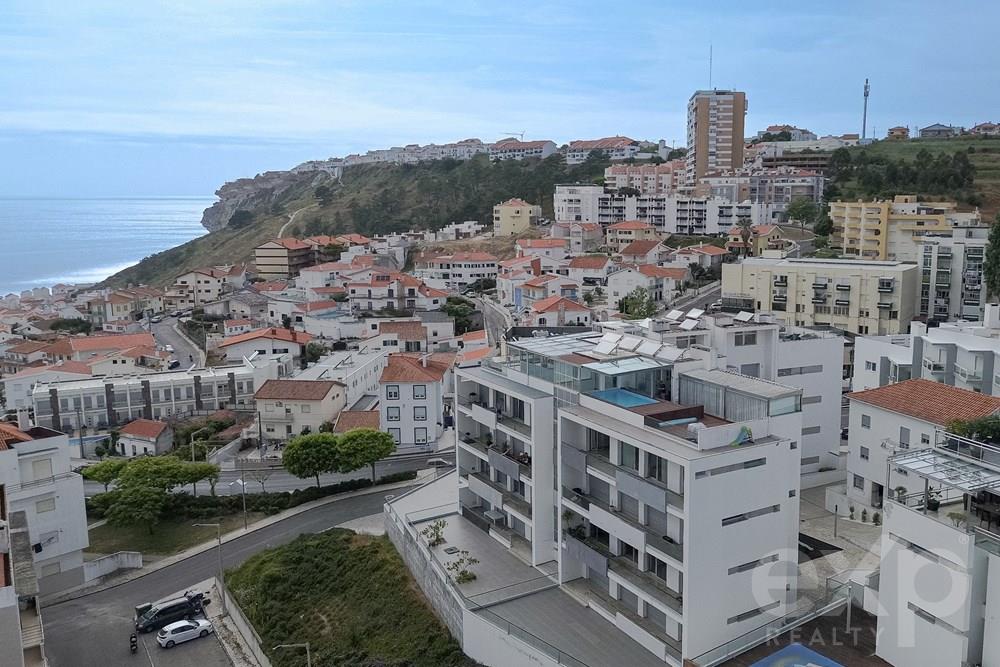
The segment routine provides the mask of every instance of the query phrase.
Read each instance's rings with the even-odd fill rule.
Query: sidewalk
[[[217,547],[217,540],[211,540],[163,559],[137,570],[132,570],[92,585],[84,585],[48,596],[42,596],[43,606],[49,606],[118,586]],[[255,531],[313,509],[346,499],[376,493],[382,493],[423,483],[426,479],[435,475],[435,470],[418,471],[416,479],[380,486],[376,486],[343,493],[316,500],[265,518],[251,524],[245,529],[241,528],[222,535],[222,542],[227,543]]]

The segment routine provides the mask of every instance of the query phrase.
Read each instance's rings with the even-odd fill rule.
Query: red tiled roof
[[[27,442],[33,440],[31,436],[19,429],[16,425],[5,422],[0,422],[0,450],[4,450],[9,449],[12,443],[21,442]]]
[[[427,331],[425,326],[419,321],[388,321],[379,323],[379,334],[396,334],[400,340],[407,341],[424,341],[427,337]]]
[[[268,379],[255,393],[254,398],[258,400],[303,400],[318,401],[322,400],[333,390],[335,386],[344,384],[330,380],[318,380]]]
[[[636,140],[623,136],[616,136],[590,140],[579,140],[571,141],[568,146],[570,150],[612,149],[636,144]]]
[[[641,230],[652,229],[652,225],[639,221],[624,221],[610,225],[607,229],[610,230]]]
[[[380,416],[377,410],[358,411],[344,410],[339,415],[334,428],[334,432],[339,433],[344,433],[357,428],[368,428],[378,430],[380,429]]]
[[[29,354],[43,349],[49,346],[49,343],[37,341],[25,341],[7,348],[7,352],[19,354]]]
[[[694,253],[698,253],[708,255],[723,255],[728,254],[726,250],[710,244],[698,244],[700,245],[690,246],[678,249],[677,253],[681,254]]]
[[[557,280],[559,277],[551,274],[542,274],[531,279],[525,282],[523,286],[530,287],[540,287],[553,280]]]
[[[55,364],[25,367],[17,373],[6,377],[5,379],[11,379],[29,376],[51,371],[56,372],[63,372],[84,375],[91,375],[91,368],[87,363],[75,361],[63,361]]]
[[[279,238],[271,240],[261,245],[265,245],[268,243],[273,243],[289,250],[301,250],[310,248],[310,245],[296,238],[286,237],[288,238]]]
[[[488,357],[496,353],[495,349],[488,346],[483,347],[472,350],[465,350],[460,353],[460,357],[462,361],[477,361]]]
[[[263,338],[280,341],[297,343],[302,345],[306,344],[313,339],[313,335],[302,332],[290,331],[286,329],[272,327],[270,328],[264,328],[225,338],[219,347],[225,347],[244,342]]]
[[[567,239],[547,238],[542,238],[540,239],[520,239],[515,243],[522,248],[565,248],[567,244]]]
[[[403,382],[419,382],[423,381],[434,382],[442,381],[445,374],[450,368],[450,364],[443,363],[432,358],[428,358],[425,365],[421,358],[399,354],[391,354],[380,378],[380,383]]]
[[[569,268],[586,269],[603,269],[611,260],[607,255],[593,254],[573,257],[568,265]]]
[[[120,429],[120,434],[155,440],[168,428],[168,424],[162,421],[144,419],[140,418],[131,422]]]
[[[589,308],[572,300],[556,295],[536,301],[531,306],[531,310],[535,312],[549,312],[558,311],[560,307],[564,307],[566,311],[589,311]]]
[[[621,255],[645,256],[651,251],[661,244],[658,239],[645,239],[643,240],[636,240],[628,244],[625,248],[621,250]]]
[[[656,266],[656,265],[645,264],[636,267],[638,271],[644,275],[651,277],[663,278],[667,278],[680,281],[684,280],[688,274],[688,270],[684,268],[673,268]]]
[[[273,291],[277,292],[285,290],[288,286],[288,281],[266,281],[257,283],[251,286],[258,292]]]
[[[906,381],[848,394],[849,398],[883,409],[904,414],[925,421],[941,425],[945,425],[954,420],[969,420],[989,416],[1000,410],[1000,398],[989,396],[979,393],[924,379],[911,379]]]
[[[470,331],[465,333],[461,336],[462,340],[466,342],[482,340],[487,340],[487,333],[485,329],[483,330]]]
[[[230,328],[239,326],[250,325],[252,324],[252,320],[248,319],[228,319],[230,320],[225,320],[224,324],[225,328]]]
[[[322,300],[318,301],[312,301],[296,305],[296,310],[304,312],[311,312],[317,310],[322,310],[340,307],[340,303],[334,300]]]

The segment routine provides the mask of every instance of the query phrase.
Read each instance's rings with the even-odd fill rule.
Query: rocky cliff
[[[280,211],[282,203],[296,195],[331,179],[331,174],[325,171],[319,171],[294,169],[289,171],[269,171],[251,178],[245,178],[226,183],[215,192],[219,200],[204,211],[201,224],[210,231],[216,231],[226,227],[236,212],[241,210],[255,213]]]

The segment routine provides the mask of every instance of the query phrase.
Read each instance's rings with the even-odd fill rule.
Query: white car
[[[197,638],[205,637],[214,631],[214,627],[210,621],[203,619],[191,619],[172,623],[162,628],[157,635],[157,641],[160,646],[168,649],[178,644]]]
[[[175,351],[174,347],[170,344],[166,344],[164,348],[166,352],[173,354]]]

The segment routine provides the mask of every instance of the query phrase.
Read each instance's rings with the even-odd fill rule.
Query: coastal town
[[[0,666],[127,664],[100,658],[135,631],[131,647],[157,665],[279,665],[289,651],[316,664],[356,664],[327,644],[330,623],[270,620],[265,593],[248,594],[268,573],[243,570],[246,558],[311,553],[311,568],[336,544],[347,553],[372,534],[398,569],[367,572],[378,584],[379,615],[414,604],[433,633],[420,664],[700,667],[791,664],[920,667],[1000,664],[1000,605],[992,569],[1000,564],[1000,415],[1000,238],[993,208],[965,196],[976,176],[966,151],[923,157],[959,195],[926,195],[939,178],[930,166],[908,181],[890,161],[882,196],[844,196],[871,177],[865,150],[978,140],[977,155],[1000,151],[1000,124],[906,126],[825,136],[786,123],[745,128],[749,94],[740,90],[704,89],[687,99],[685,146],[614,136],[565,142],[523,138],[402,146],[300,164],[291,171],[337,181],[362,164],[409,166],[436,161],[607,163],[594,181],[556,184],[550,198],[529,187],[498,199],[486,220],[440,220],[432,228],[380,233],[303,233],[292,221],[246,256],[179,272],[164,284],[58,284],[0,298]],[[366,601],[344,596],[345,614],[369,620]],[[238,213],[219,203],[209,216],[221,229]],[[280,625],[309,635],[279,637]]]

